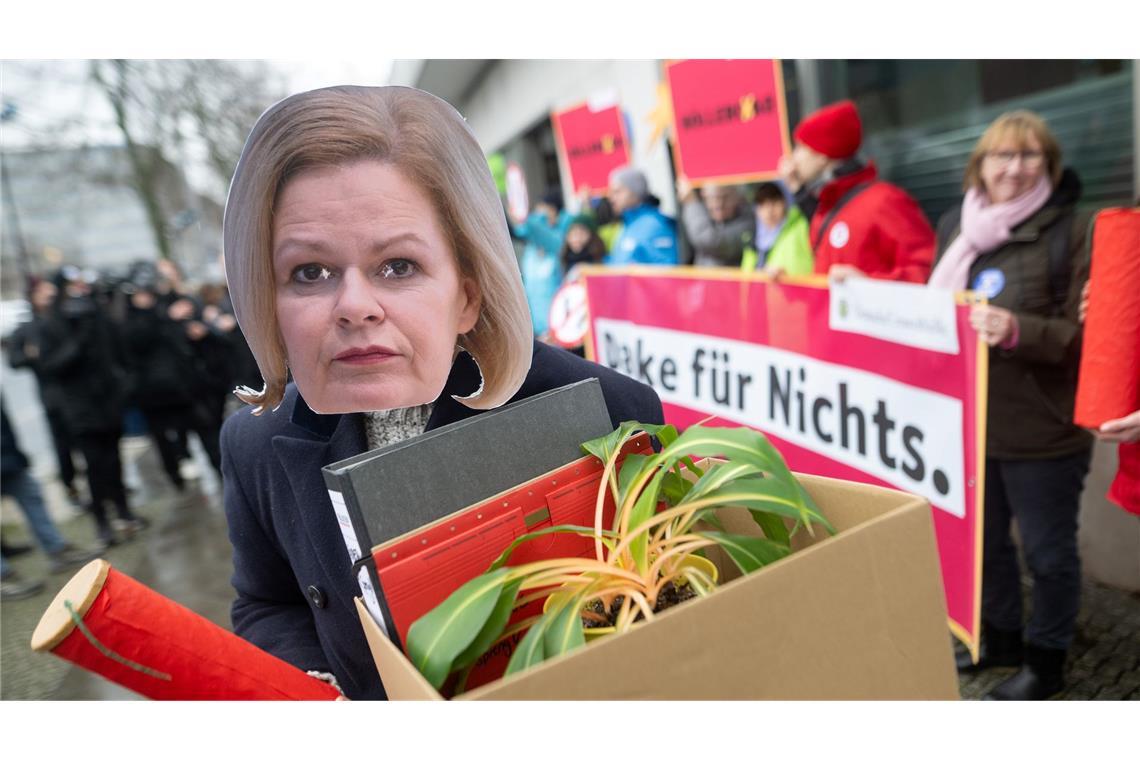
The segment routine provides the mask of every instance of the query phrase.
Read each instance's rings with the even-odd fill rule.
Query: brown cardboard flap
[[[403,655],[377,625],[359,597],[354,601],[383,684],[390,698],[396,698],[406,700],[430,700],[441,701],[442,697],[423,676]]]
[[[923,497],[907,492],[826,477],[795,473],[796,477],[816,502],[822,512],[839,532],[882,516],[904,505],[927,502]]]

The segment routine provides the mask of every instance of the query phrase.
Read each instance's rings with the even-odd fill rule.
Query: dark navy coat
[[[331,672],[351,700],[386,697],[353,603],[360,590],[350,568],[349,556],[321,475],[321,467],[368,450],[362,414],[320,415],[311,411],[291,383],[278,410],[255,417],[246,409],[229,417],[221,434],[225,505],[234,560],[233,584],[238,594],[231,613],[235,632],[261,648],[305,670]],[[626,419],[658,424],[664,420],[660,401],[652,388],[560,349],[535,342],[532,367],[514,401],[584,379],[598,377],[614,427]],[[452,400],[452,395],[468,395],[478,386],[477,370],[467,354],[460,354],[428,421],[428,431],[479,413]]]

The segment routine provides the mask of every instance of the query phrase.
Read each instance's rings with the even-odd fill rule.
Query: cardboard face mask
[[[297,93],[268,108],[253,127],[234,173],[224,215],[225,268],[235,316],[259,367],[264,387],[238,387],[234,393],[258,414],[278,408],[291,379],[313,412],[335,414],[414,407],[436,400],[444,389],[458,351],[466,351],[486,373],[486,385],[462,388],[452,398],[471,409],[493,409],[514,396],[529,371],[533,349],[529,310],[499,198],[480,145],[460,113],[435,95],[408,87],[363,87],[347,85]]]
[[[471,330],[479,317],[480,299],[476,283],[460,274],[456,258],[427,195],[392,165],[375,161],[360,161],[349,165],[317,168],[294,177],[281,190],[274,209],[272,254],[278,322],[294,381],[311,409],[326,414],[411,407],[431,402],[440,395],[451,368],[458,336]]]

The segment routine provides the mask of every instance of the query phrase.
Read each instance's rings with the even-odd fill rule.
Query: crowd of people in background
[[[694,183],[684,176],[675,182],[681,229],[691,256],[681,259],[677,224],[661,212],[643,173],[630,165],[613,171],[606,196],[591,203],[588,192],[578,199],[578,216],[559,213],[561,194],[550,192],[535,212],[544,222],[541,233],[516,229],[529,242],[522,266],[538,335],[544,334],[551,298],[563,277],[573,279],[573,264],[587,261],[618,265],[687,265],[763,271],[779,282],[783,277],[816,274],[831,278],[868,277],[982,293],[989,303],[972,306],[970,321],[990,350],[989,369],[981,660],[975,663],[964,653],[957,664],[963,672],[1006,665],[1021,668],[989,694],[994,699],[1043,699],[1062,690],[1064,661],[1074,635],[1080,594],[1080,564],[1076,539],[1079,504],[1090,461],[1093,434],[1075,425],[1072,417],[1081,343],[1081,289],[1089,276],[1091,211],[1080,210],[1081,180],[1063,162],[1061,146],[1040,116],[1024,111],[1007,113],[992,123],[974,148],[964,176],[964,198],[932,226],[913,196],[880,177],[874,162],[861,156],[862,124],[855,104],[845,100],[810,113],[794,129],[794,149],[779,163],[778,179],[752,187]],[[1139,412],[1096,431],[1104,441],[1122,441],[1121,472],[1133,461],[1129,441],[1140,437]],[[1019,547],[1034,582],[1031,612],[1023,625]],[[620,231],[607,239],[592,234],[590,219],[595,210],[614,215]],[[589,255],[567,256],[568,247],[578,253],[589,239]],[[1015,545],[1010,528],[1015,521],[1021,538]],[[536,268],[543,249],[552,253]],[[576,223],[572,246],[567,232]],[[1124,493],[1118,481],[1112,493]]]
[[[584,186],[565,209],[561,188],[548,189],[527,218],[513,220],[511,231],[524,245],[520,263],[537,336],[545,336],[551,300],[563,282],[575,279],[574,266],[582,264],[730,267],[782,277],[820,274],[838,278],[854,275],[925,284],[930,272],[935,246],[934,230],[917,203],[906,191],[880,178],[874,162],[861,157],[862,126],[855,104],[845,101],[818,110],[796,125],[794,151],[780,162],[776,179],[754,185],[700,184],[682,176],[675,181],[680,223],[660,210],[661,202],[649,186],[645,173],[631,165],[615,169],[603,194]]]
[[[72,503],[90,515],[95,524],[96,545],[90,550],[75,550],[52,533],[40,496],[4,414],[4,495],[12,488],[42,547],[58,566],[75,564],[63,560],[92,556],[148,527],[146,519],[135,512],[125,482],[119,444],[132,420],[141,420],[140,428],[154,443],[172,488],[185,489],[185,473],[193,470],[188,437],[193,432],[220,477],[219,433],[232,390],[237,385],[260,386],[259,373],[233,314],[224,285],[208,284],[192,292],[173,261],[138,261],[124,277],[109,277],[73,266],[64,266],[51,276],[31,281],[27,298],[32,308],[31,319],[18,326],[4,342],[9,363],[13,368],[28,368],[34,373],[51,436],[60,481]],[[13,569],[4,565],[4,598],[35,592],[36,581],[19,581]],[[79,487],[77,460],[86,476],[86,498]]]

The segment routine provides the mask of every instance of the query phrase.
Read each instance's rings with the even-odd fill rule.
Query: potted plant
[[[459,673],[458,691],[474,663],[496,643],[526,629],[506,668],[506,676],[585,645],[587,627],[602,627],[617,635],[679,600],[713,593],[716,581],[715,566],[700,554],[705,547],[720,546],[743,573],[751,573],[791,553],[790,537],[801,527],[814,535],[813,523],[835,532],[787,467],[779,453],[761,433],[748,428],[718,428],[694,425],[679,435],[675,427],[625,422],[613,433],[583,444],[583,450],[604,462],[593,526],[558,525],[523,535],[506,548],[485,573],[468,582],[411,626],[406,640],[409,659],[435,688],[440,689],[452,673]],[[593,539],[596,556],[553,558],[517,566],[506,565],[517,545],[553,532],[576,533]],[[727,533],[717,518],[716,510],[727,507],[745,507],[764,533],[763,537]],[[641,430],[655,436],[662,446],[656,454],[628,454],[618,467],[622,446]],[[509,625],[513,611],[546,598],[542,613]],[[616,507],[611,526],[602,525],[607,492]],[[694,459],[707,460],[703,468]]]

